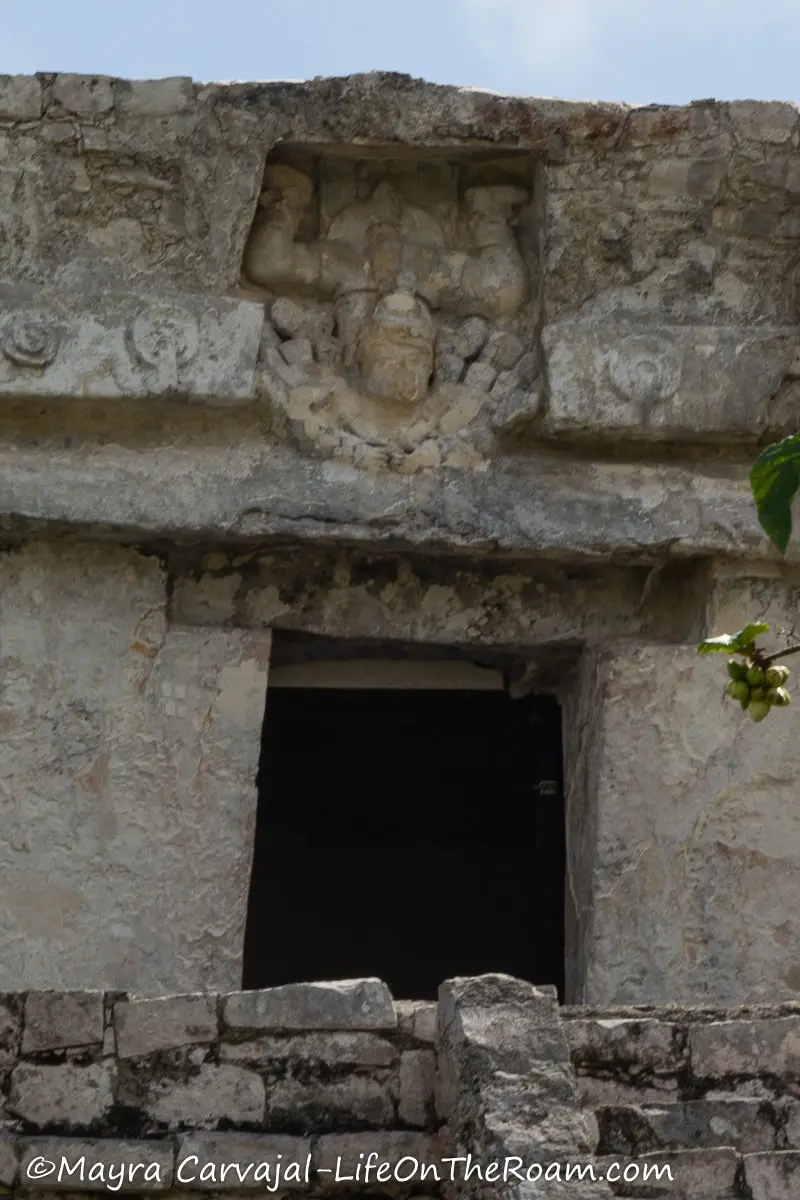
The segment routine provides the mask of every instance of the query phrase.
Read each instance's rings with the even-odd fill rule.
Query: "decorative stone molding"
[[[32,397],[62,400],[83,399],[114,401],[127,398],[141,400],[171,397],[224,406],[252,403],[255,398],[255,374],[263,321],[262,307],[251,302],[188,296],[147,300],[138,295],[109,295],[93,309],[60,293],[40,294],[40,304],[47,300],[51,308],[31,309],[24,290],[8,285],[0,289],[0,302],[7,310],[0,326],[0,398]]]
[[[771,401],[783,380],[789,376],[800,333],[797,328],[625,324],[569,322],[547,326],[542,334],[550,401],[544,429],[560,437],[623,437],[638,441],[755,440],[771,426]]]
[[[58,350],[59,338],[58,331],[50,315],[45,312],[29,311],[23,310],[6,319],[3,325],[0,340],[3,353],[10,362],[23,367],[47,367],[54,359]]]

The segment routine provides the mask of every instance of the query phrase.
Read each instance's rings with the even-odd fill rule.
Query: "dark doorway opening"
[[[243,987],[249,989],[304,981],[379,976],[398,998],[435,999],[439,984],[448,977],[501,971],[540,984],[555,984],[563,1002],[565,838],[559,706],[549,696],[511,700],[505,692],[396,689],[276,688],[268,693],[258,784],[258,816],[245,945]]]

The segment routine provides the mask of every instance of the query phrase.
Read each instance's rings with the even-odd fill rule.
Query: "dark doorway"
[[[435,999],[439,983],[448,977],[501,971],[541,984],[555,984],[563,1001],[565,840],[559,707],[549,696],[512,700],[503,691],[275,689],[268,694],[258,785],[258,818],[245,947],[243,987],[249,989],[302,981],[379,976],[398,998]]]

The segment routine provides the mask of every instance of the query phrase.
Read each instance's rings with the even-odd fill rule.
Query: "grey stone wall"
[[[0,997],[0,1085],[3,1109],[0,1136],[0,1186],[13,1193],[105,1192],[123,1170],[123,1192],[251,1192],[260,1185],[248,1176],[268,1163],[274,1174],[260,1176],[262,1193],[326,1195],[531,1199],[544,1188],[565,1200],[606,1200],[613,1194],[643,1200],[659,1195],[697,1200],[792,1200],[800,1177],[800,1088],[798,1081],[800,1005],[738,1008],[558,1008],[553,991],[502,976],[447,980],[436,1004],[394,1000],[379,979],[297,985],[249,993],[201,993],[145,998],[102,992],[31,992]],[[381,1182],[355,1174],[371,1154],[373,1164],[407,1165]],[[277,1164],[298,1167],[283,1189],[276,1184]],[[640,1175],[645,1166],[670,1169],[656,1184]]]
[[[264,992],[218,994],[209,992],[147,998],[98,991],[5,993],[2,1000],[4,1128],[25,1134],[61,1132],[90,1137],[145,1138],[185,1130],[259,1132],[303,1135],[390,1129],[429,1130],[436,1126],[434,1103],[434,1049],[435,1005],[395,1004],[385,986],[375,979],[348,983],[293,985]]]
[[[2,1100],[0,1143],[0,1183],[6,1188],[18,1181],[25,1190],[104,1190],[36,1176],[36,1160],[76,1162],[84,1154],[90,1164],[158,1164],[161,1188],[208,1189],[209,1177],[197,1182],[202,1167],[279,1161],[301,1163],[318,1190],[327,1191],[328,1165],[341,1178],[358,1167],[360,1154],[377,1153],[381,1162],[435,1161],[446,1153],[435,1108],[435,1004],[395,1002],[380,980],[300,985],[253,993],[203,993],[143,998],[101,992],[32,992],[3,995],[0,1001]]]

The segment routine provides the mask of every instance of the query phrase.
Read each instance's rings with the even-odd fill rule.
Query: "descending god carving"
[[[325,454],[412,470],[450,460],[456,466],[474,448],[475,438],[460,437],[492,400],[495,409],[513,392],[519,397],[533,382],[531,305],[532,279],[514,232],[515,216],[531,200],[526,188],[507,184],[470,187],[448,211],[427,211],[387,182],[378,182],[367,197],[354,200],[320,222],[317,237],[300,239],[301,225],[313,208],[316,190],[309,174],[282,163],[266,169],[259,217],[247,247],[244,266],[250,280],[267,291],[271,330],[264,356],[264,388],[306,446]]]

